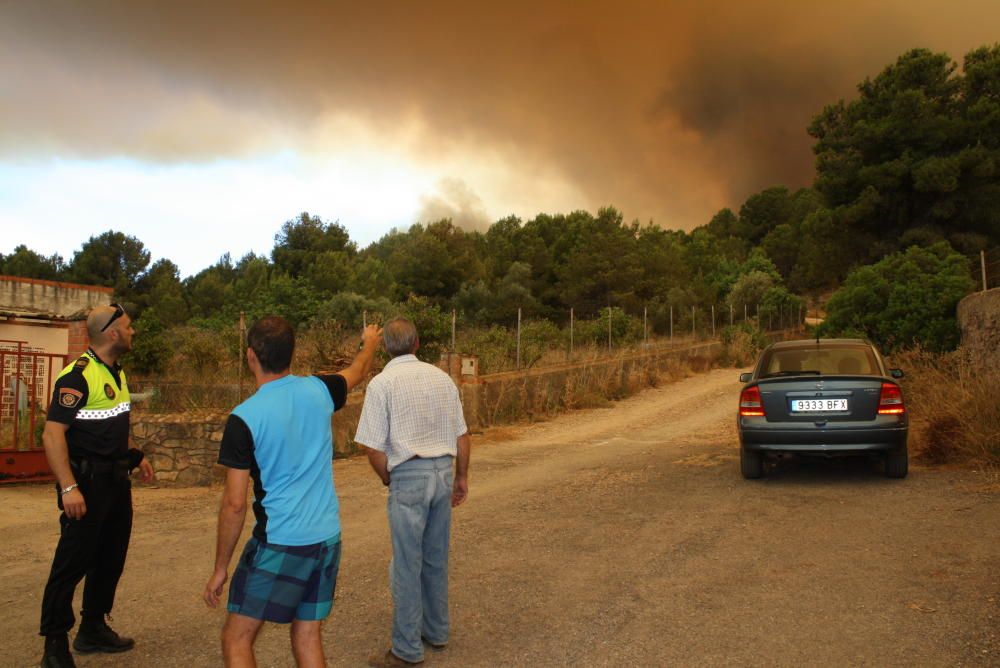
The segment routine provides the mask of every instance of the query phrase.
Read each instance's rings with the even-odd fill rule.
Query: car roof
[[[807,346],[816,347],[841,347],[847,345],[851,345],[865,347],[870,347],[871,343],[863,339],[858,339],[839,338],[835,339],[803,339],[784,341],[774,343],[769,346],[771,350],[794,349],[800,349]]]

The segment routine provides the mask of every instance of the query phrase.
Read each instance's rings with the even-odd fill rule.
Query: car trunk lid
[[[758,383],[765,415],[768,422],[842,422],[874,420],[877,414],[881,389],[884,379],[868,375],[848,376],[827,376],[803,375],[761,379]]]

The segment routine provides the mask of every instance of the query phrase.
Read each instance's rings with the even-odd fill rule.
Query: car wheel
[[[885,474],[887,477],[900,479],[906,477],[908,472],[908,454],[906,446],[904,446],[887,454],[885,458]]]
[[[741,452],[740,459],[742,476],[746,479],[756,479],[763,476],[764,462],[763,454],[759,452],[751,451],[741,448]]]

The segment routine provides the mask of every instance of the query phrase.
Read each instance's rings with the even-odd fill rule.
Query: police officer
[[[45,639],[42,667],[59,668],[75,665],[69,650],[67,634],[75,622],[71,601],[77,584],[86,576],[80,627],[72,645],[78,653],[129,651],[135,645],[132,639],[119,636],[105,621],[113,606],[116,588],[124,566],[132,526],[131,471],[138,466],[145,481],[153,480],[153,468],[138,449],[129,449],[130,397],[125,375],[118,363],[119,357],[131,349],[133,333],[130,317],[118,303],[94,308],[86,319],[91,348],[58,375],[43,435],[46,456],[57,481],[61,531],[42,601],[40,633]]]

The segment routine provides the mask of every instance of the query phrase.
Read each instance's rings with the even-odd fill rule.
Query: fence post
[[[746,323],[748,319],[747,303],[744,303],[744,321],[742,322]]]
[[[570,357],[572,357],[574,345],[574,310],[571,306],[570,315],[570,347],[569,351],[570,353]]]
[[[521,348],[521,307],[518,308],[517,316],[516,357],[516,369],[520,370]]]
[[[734,311],[732,303],[730,303],[729,306],[729,314],[730,316],[729,321],[730,321],[728,325],[733,326],[734,312],[732,311]]]
[[[716,335],[715,328],[715,315],[714,304],[711,305],[712,328],[712,338],[714,339]]]
[[[243,363],[243,357],[246,353],[245,336],[246,332],[245,321],[245,313],[241,310],[239,320],[239,341],[238,368],[238,403],[242,403]]]
[[[452,320],[452,341],[451,346],[453,353],[456,349],[456,331],[457,313],[455,309],[453,309]]]
[[[648,307],[644,307],[644,347],[648,347],[647,324]]]
[[[674,336],[673,327],[673,307],[671,304],[670,309],[670,344],[673,345],[673,334]]]
[[[980,250],[981,267],[982,277],[983,291],[986,291],[988,288],[987,273],[986,266],[986,257],[985,250]]]
[[[609,320],[608,327],[608,344],[609,354],[611,353],[612,347],[612,333],[611,318],[612,316],[611,307],[609,304],[608,311]]]
[[[692,341],[696,340],[696,330],[695,326],[696,318],[695,306],[693,304],[692,309]]]
[[[759,312],[759,303],[757,303],[756,306],[756,318],[758,330],[761,330],[761,324]]]
[[[363,309],[363,328],[364,330],[367,326],[367,311]]]

